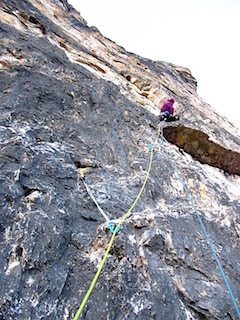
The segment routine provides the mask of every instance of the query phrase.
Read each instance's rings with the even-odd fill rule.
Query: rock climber
[[[173,113],[174,113],[174,109],[173,104],[174,104],[174,100],[173,98],[169,98],[163,105],[161,108],[161,112],[159,117],[160,121],[166,120],[164,121],[168,122],[175,121],[179,120],[179,116],[178,115],[174,116]]]

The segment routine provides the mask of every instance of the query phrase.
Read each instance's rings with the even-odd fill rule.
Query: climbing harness
[[[83,309],[93,289],[107,257],[113,243],[115,237],[118,231],[117,231],[130,214],[133,209],[138,201],[144,189],[148,179],[150,172],[152,163],[154,147],[158,141],[160,134],[160,123],[159,125],[157,137],[152,147],[152,144],[150,150],[151,151],[150,155],[150,159],[147,173],[144,181],[140,191],[139,192],[135,200],[130,208],[127,212],[122,218],[118,224],[116,228],[115,228],[111,238],[104,256],[92,282],[80,306],[73,320],[77,320]]]
[[[240,312],[228,282],[219,260],[214,249],[210,239],[205,228],[201,218],[194,203],[190,194],[179,173],[173,161],[164,144],[163,130],[160,122],[161,130],[161,139],[159,139],[159,141],[163,147],[171,164],[177,175],[184,189],[193,208],[196,214],[204,233],[207,240],[211,249],[215,259],[219,268],[224,281],[229,293],[234,306],[240,320]]]
[[[115,222],[110,220],[106,214],[99,205],[97,201],[93,195],[90,189],[84,180],[83,183],[89,195],[97,207],[98,209],[105,219],[108,225],[108,226],[112,233],[114,233],[114,231],[116,224]],[[118,227],[117,232],[120,230],[120,227]]]

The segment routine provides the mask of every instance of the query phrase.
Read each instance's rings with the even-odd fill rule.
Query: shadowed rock
[[[188,153],[194,158],[204,164],[208,164],[214,167],[219,168],[228,173],[232,174],[236,174],[240,175],[240,153],[230,150],[224,148],[210,140],[208,135],[201,131],[190,128],[184,127],[183,125],[179,125],[174,127],[168,127],[164,128],[163,133],[165,138],[171,143],[176,145],[183,150]]]

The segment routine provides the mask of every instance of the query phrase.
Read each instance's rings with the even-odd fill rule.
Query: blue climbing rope
[[[159,139],[159,141],[162,145],[172,166],[174,169],[184,189],[195,212],[202,228],[208,242],[213,253],[215,259],[219,268],[224,281],[229,293],[234,306],[236,311],[239,318],[240,320],[240,312],[235,299],[231,290],[224,272],[222,268],[219,260],[214,249],[210,239],[205,228],[201,218],[194,203],[190,194],[181,177],[173,161],[164,144],[163,131],[162,125],[161,127],[161,139]]]

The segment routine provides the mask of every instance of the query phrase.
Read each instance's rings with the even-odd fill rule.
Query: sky
[[[240,101],[239,97],[240,91],[240,0],[126,0],[67,0],[71,5],[81,13],[82,17],[86,20],[89,26],[96,26],[102,34],[127,50],[143,57],[158,61],[166,61],[189,69],[198,82],[197,93],[221,115],[225,116],[240,129]]]

